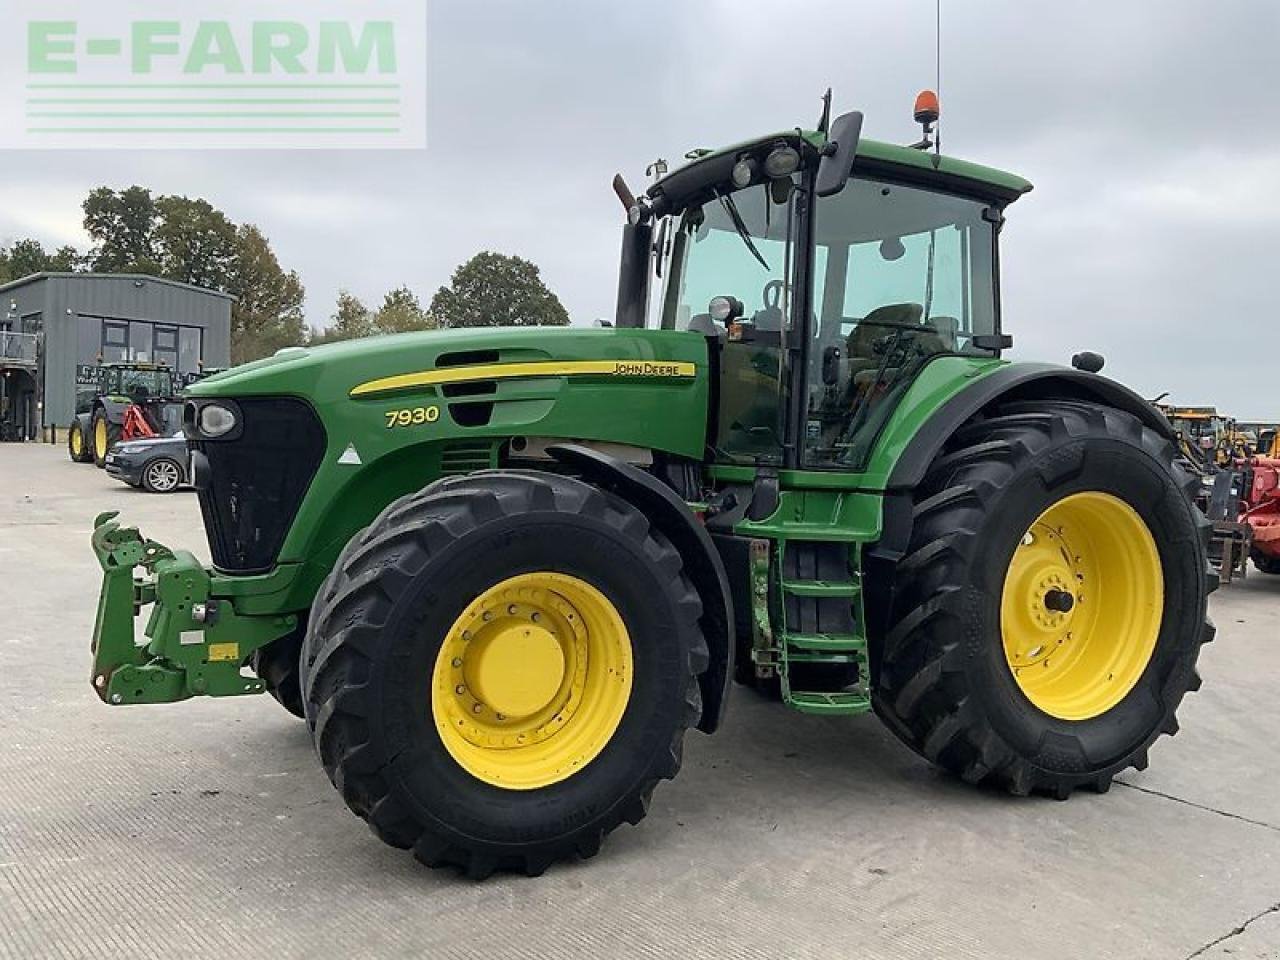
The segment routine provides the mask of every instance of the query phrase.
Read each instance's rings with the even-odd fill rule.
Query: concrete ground
[[[161,542],[206,552],[194,494],[152,496],[126,488],[92,467],[71,464],[61,447],[0,446],[0,957],[689,957],[1280,958],[1280,579],[1257,574],[1214,595],[1218,640],[1202,653],[1203,690],[1183,704],[1181,734],[1158,742],[1146,773],[1128,772],[1107,796],[1080,794],[1067,803],[979,792],[936,772],[899,745],[874,717],[837,721],[801,716],[738,689],[724,730],[713,738],[691,733],[680,778],[659,788],[647,821],[613,833],[596,860],[554,867],[540,880],[501,875],[479,885],[425,867],[378,842],[345,808],[315,760],[305,727],[266,697],[109,709],[90,691],[88,649],[99,579],[87,541],[94,513],[114,508]]]

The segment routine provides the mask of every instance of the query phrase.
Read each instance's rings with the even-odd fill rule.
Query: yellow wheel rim
[[[1164,585],[1162,566],[1153,536],[1139,514],[1125,502],[1106,493],[1088,492],[1068,496],[1049,507],[1030,527],[1015,550],[1004,581],[1001,605],[1001,630],[1006,661],[1020,689],[1038,709],[1063,720],[1084,720],[1099,716],[1117,705],[1135,686],[1153,655],[1162,619]]]
[[[78,457],[82,454],[83,448],[83,438],[79,427],[73,427],[71,431],[70,442],[73,454]]]
[[[108,433],[107,424],[105,419],[99,419],[94,427],[95,451],[100,459],[105,457],[108,451]]]
[[[510,577],[485,591],[469,605],[451,626],[437,657],[432,677],[431,704],[433,720],[446,749],[465,770],[486,783],[512,790],[537,789],[569,778],[596,758],[612,738],[629,702],[632,680],[632,653],[629,635],[619,613],[605,595],[587,582],[561,573],[541,572]]]

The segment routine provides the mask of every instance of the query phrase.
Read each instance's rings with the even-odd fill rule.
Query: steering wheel
[[[784,288],[784,281],[777,279],[767,282],[763,289],[763,296],[764,307],[754,315],[753,320],[758,329],[768,331],[782,331],[784,316],[780,305]]]

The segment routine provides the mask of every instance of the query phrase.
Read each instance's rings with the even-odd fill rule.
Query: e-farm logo
[[[109,0],[91,5],[23,0],[21,13],[0,42],[0,77],[4,99],[0,106],[0,144],[21,148],[141,149],[419,148],[425,146],[425,0],[187,0],[179,4],[157,0]]]

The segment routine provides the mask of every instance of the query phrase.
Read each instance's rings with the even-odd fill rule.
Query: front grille
[[[325,451],[325,433],[316,415],[307,403],[290,397],[237,398],[242,426],[223,440],[192,439],[191,446],[208,460],[207,477],[198,477],[200,506],[215,567],[242,575],[264,572],[273,567],[281,547]],[[188,437],[192,437],[191,412],[188,416]]]

